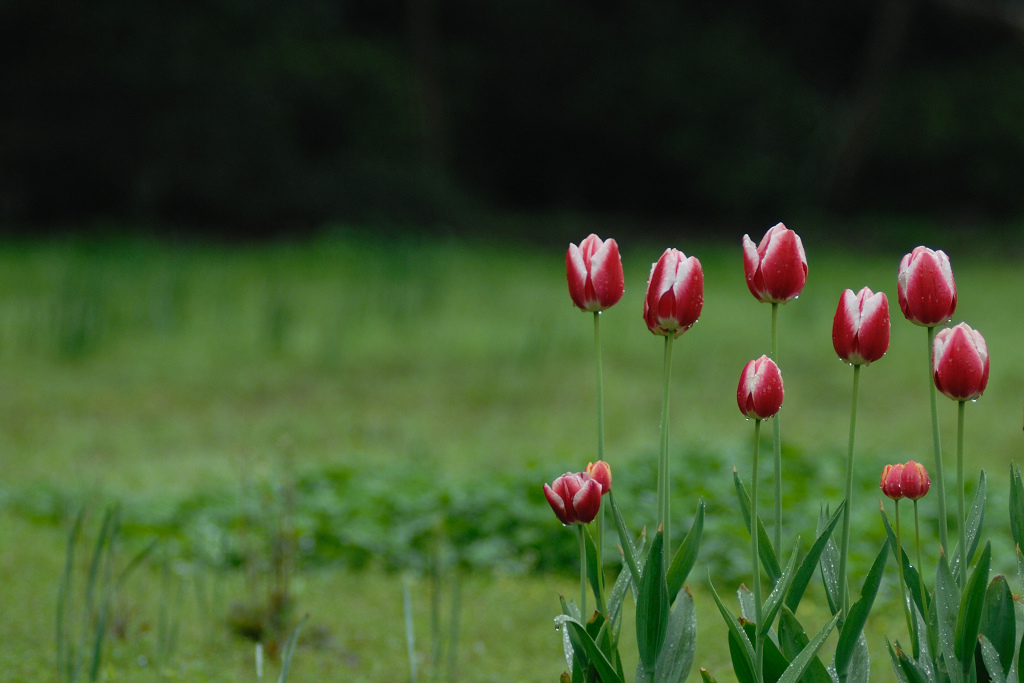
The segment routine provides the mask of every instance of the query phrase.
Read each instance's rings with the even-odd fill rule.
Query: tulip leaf
[[[765,637],[774,621],[782,604],[783,598],[789,589],[795,572],[796,562],[799,555],[800,541],[799,536],[795,543],[790,559],[782,576],[768,596],[763,607],[763,624],[758,624],[758,632],[760,636]]]
[[[700,673],[703,683],[717,683],[717,680],[705,669],[701,667]]]
[[[980,540],[980,531],[984,518],[984,511],[986,496],[986,476],[983,469],[980,474],[978,487],[971,507],[968,513],[965,528],[966,544],[968,548],[966,566],[970,566]],[[954,576],[959,576],[959,568],[961,556],[961,550],[958,545],[952,553],[950,567]]]
[[[848,672],[847,683],[868,683],[870,678],[870,658],[866,638],[863,631],[860,636],[856,641]]]
[[[754,668],[753,663],[755,654],[753,646],[743,630],[739,622],[728,609],[721,600],[711,581],[710,570],[708,576],[712,596],[722,615],[726,623],[731,636],[734,637],[741,646],[742,654],[747,668],[752,672]]]
[[[666,578],[669,596],[678,596],[690,572],[695,564],[698,555],[702,537],[705,512],[705,502],[701,499],[698,504],[697,511],[690,529],[676,553],[670,566]]]
[[[613,624],[618,624],[617,620],[621,614],[621,608],[626,594],[631,583],[631,576],[628,568],[623,567],[609,593],[607,604],[608,618]],[[617,641],[617,637],[613,637],[613,642]]]
[[[842,605],[838,604],[840,600],[838,569],[839,565],[839,551],[834,539],[831,534],[826,535],[822,533],[827,526],[829,518],[827,508],[821,507],[819,511],[819,518],[817,531],[819,538],[825,535],[826,539],[825,546],[821,552],[820,564],[821,574],[830,611],[834,615],[842,609]]]
[[[570,636],[575,650],[585,652],[588,663],[594,666],[601,680],[610,683],[622,683],[622,679],[604,653],[602,652],[584,626],[577,621],[571,619],[566,622],[566,626],[570,629]]]
[[[817,659],[817,654],[838,622],[840,615],[837,614],[828,622],[791,662],[789,666],[776,683],[796,683],[801,680],[805,673]]]
[[[903,566],[904,578],[911,596],[921,614],[927,614],[928,596],[921,581],[919,571],[911,563],[905,549],[901,548],[898,556]],[[884,509],[880,507],[880,512],[885,530],[887,534],[890,547],[893,551],[894,556],[896,556],[897,538]]]
[[[743,642],[747,642],[747,635],[741,637],[745,640],[741,642],[739,637],[730,631],[728,635],[728,643],[730,655],[733,665],[733,670],[738,683],[757,683],[754,671],[754,667],[752,661],[748,660],[745,653]],[[742,620],[745,626],[747,620]]]
[[[980,632],[990,643],[997,654],[1002,666],[1002,676],[1009,676],[1009,668],[1012,663],[1016,640],[1015,610],[1012,593],[1004,576],[998,575],[989,585],[986,591],[980,628]]]
[[[795,614],[822,554],[831,538],[831,534],[839,521],[846,503],[844,500],[833,514],[823,529],[819,531],[818,536],[808,553],[803,559],[793,578],[792,584],[786,596],[785,605]]]
[[[683,683],[687,677],[694,661],[696,650],[696,632],[697,626],[694,602],[692,596],[687,588],[683,588],[676,597],[669,619],[664,645],[658,659],[655,678],[656,683]]]
[[[1015,463],[1010,465],[1011,471],[1011,479],[1009,503],[1010,515],[1010,525],[1013,539],[1017,546],[1024,545],[1024,483],[1021,476],[1020,470]]]
[[[639,598],[636,609],[636,623],[637,641],[640,659],[648,674],[653,674],[660,653],[664,643],[667,629],[669,612],[669,600],[665,575],[664,560],[663,533],[660,529],[651,544],[639,586]]]
[[[849,671],[855,648],[860,637],[877,593],[890,549],[887,543],[882,546],[867,575],[861,590],[861,596],[851,607],[849,612],[844,621],[836,648],[834,659],[836,671],[839,673],[840,679],[844,679]]]
[[[809,642],[806,632],[793,613],[787,606],[783,606],[780,614],[778,632],[780,647],[784,655],[792,661],[805,649]],[[807,667],[801,678],[801,683],[834,683],[827,669],[817,656],[810,659]]]
[[[754,623],[756,614],[756,606],[752,592],[742,583],[737,591],[737,595],[740,607],[740,613],[741,617]]]
[[[898,642],[894,648],[886,636],[886,643],[894,670],[902,683],[929,683],[929,677],[919,668],[918,664],[905,653],[900,647]]]
[[[615,502],[613,492],[609,491],[607,495],[612,514],[613,519],[620,540],[620,544],[626,563],[629,568],[633,581],[634,587],[639,588],[641,576],[637,561],[637,557],[632,540],[627,529],[623,518]]]
[[[588,526],[584,524],[582,527],[585,541],[585,545],[587,557],[587,572],[590,585],[597,601],[597,610],[603,614],[607,613],[605,602],[603,570],[603,564],[599,560],[596,542],[592,535]]]
[[[758,515],[757,524],[759,554],[762,565],[773,586],[781,576],[781,570],[776,553],[762,521]],[[746,528],[751,530],[750,498],[734,467],[733,474],[735,487],[737,492],[737,496]]]
[[[978,562],[963,591],[957,622],[955,638],[955,653],[961,664],[963,676],[968,677],[974,664],[974,655],[977,644],[985,598],[991,555],[991,543],[987,542]]]
[[[770,639],[765,639],[763,646],[763,665],[762,670],[764,683],[776,683],[789,666],[790,662],[783,654],[775,643]],[[754,639],[756,636],[757,627],[752,623],[743,623],[743,625],[749,639]]]
[[[948,563],[944,554],[940,552],[940,556],[936,576],[935,601],[940,653],[945,660],[947,670],[951,683],[962,683],[961,669],[955,651],[955,637],[960,599],[960,593],[949,567]]]
[[[992,642],[983,634],[979,636],[979,648],[986,675],[993,683],[1006,683],[1006,672],[1010,668],[1003,664],[1000,656]],[[980,671],[979,678],[982,678]]]

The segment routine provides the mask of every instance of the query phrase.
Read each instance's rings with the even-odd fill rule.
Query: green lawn
[[[409,472],[457,487],[526,471],[548,480],[595,457],[591,318],[572,307],[565,287],[563,250],[407,240],[393,244],[338,237],[306,243],[244,246],[173,245],[142,241],[8,243],[0,247],[0,438],[4,475],[0,481],[0,585],[5,585],[2,667],[10,681],[52,677],[54,613],[67,529],[78,504],[120,501],[131,514],[164,519],[182,501],[341,466],[363,474]],[[894,291],[899,253],[846,253],[833,245],[808,243],[809,281],[801,298],[780,309],[780,356],[787,394],[781,418],[791,472],[828,472],[832,479],[789,482],[792,533],[811,534],[818,502],[840,502],[852,372],[835,358],[830,341],[832,316],[842,288],[869,286],[889,294],[893,320],[891,352],[862,373],[858,431],[858,517],[866,550],[855,557],[852,575],[861,576],[880,539],[875,488],[881,463],[915,458],[932,467],[923,330],[902,320]],[[688,453],[674,493],[674,508],[690,515],[699,492],[719,518],[734,516],[729,469],[703,469],[696,454],[707,453],[748,479],[752,428],[735,409],[735,385],[744,362],[767,352],[770,308],[755,301],[745,287],[739,245],[679,244],[705,265],[706,303],[700,322],[675,344],[671,426],[674,451]],[[295,577],[296,613],[311,613],[307,639],[297,653],[292,680],[387,681],[406,679],[400,573],[379,572],[371,559],[369,572],[312,564]],[[953,252],[960,304],[953,322],[965,320],[986,335],[993,363],[986,396],[968,408],[966,446],[972,481],[980,466],[990,470],[991,501],[1005,501],[1007,466],[1020,455],[1024,355],[1018,351],[1024,310],[1024,271],[1007,257]],[[559,592],[576,592],[570,564],[557,575],[474,572],[465,578],[458,670],[460,681],[555,681],[563,663],[552,620]],[[648,462],[657,448],[662,344],[644,328],[641,312],[646,275],[662,247],[623,243],[627,294],[602,317],[608,458],[621,478]],[[242,571],[225,571],[222,610],[200,608],[190,564],[173,574],[182,594],[181,640],[163,673],[172,680],[255,680],[251,647],[222,626],[227,605],[245,594]],[[159,569],[149,561],[125,587],[126,637],[109,639],[105,680],[137,680],[153,666]],[[722,624],[705,589],[708,567],[700,561],[692,575],[701,633],[697,662],[730,681]],[[872,628],[873,681],[891,676],[880,633],[901,637],[900,619],[891,620],[895,575],[888,577]],[[991,503],[986,525],[999,539],[995,569],[1013,572],[1004,508]],[[426,578],[412,573],[421,656],[430,660]],[[939,396],[948,477],[952,488],[956,404]],[[717,539],[743,557],[746,537]],[[141,532],[126,538],[125,555],[146,540]],[[399,481],[389,495],[400,501],[409,494]],[[650,522],[637,510],[635,526]]]

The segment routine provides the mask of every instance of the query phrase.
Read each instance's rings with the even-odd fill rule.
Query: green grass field
[[[189,530],[173,527],[181,506],[207,504],[263,484],[340,469],[373,478],[375,504],[408,499],[407,472],[418,486],[471,487],[527,472],[540,484],[595,457],[592,322],[569,302],[564,276],[564,249],[406,240],[392,243],[338,236],[306,243],[241,246],[179,245],[133,240],[6,243],[0,247],[0,497],[1,670],[6,681],[54,679],[54,621],[68,527],[80,505],[90,504],[92,532],[104,504],[121,503],[126,523],[123,559],[156,534],[168,554],[181,549],[166,590],[157,560],[147,561],[118,595],[119,632],[107,638],[102,680],[255,681],[252,646],[225,626],[229,606],[247,596],[245,571],[195,564],[188,548]],[[833,245],[807,243],[810,277],[801,298],[780,309],[780,354],[787,395],[781,418],[788,461],[787,534],[811,534],[819,502],[840,503],[852,374],[830,347],[832,317],[841,289],[866,286],[888,293],[893,319],[890,353],[862,373],[858,428],[858,489],[854,581],[881,543],[876,487],[881,463],[917,459],[932,467],[924,330],[904,321],[896,303],[895,273],[901,253],[849,253]],[[707,299],[701,321],[675,344],[671,426],[673,450],[688,471],[677,472],[673,509],[688,517],[701,494],[726,529],[735,528],[730,464],[747,480],[752,429],[735,408],[735,385],[745,361],[768,352],[770,307],[756,303],[745,287],[739,245],[673,244],[702,259]],[[293,582],[296,615],[310,613],[290,680],[392,681],[408,679],[402,612],[403,576],[413,588],[421,679],[430,680],[429,582],[416,566],[370,557],[363,570],[327,561],[300,563]],[[997,551],[994,569],[1013,572],[1005,509],[1007,467],[1021,454],[1024,357],[1019,351],[1024,315],[1024,272],[1007,251],[997,256],[980,252],[951,254],[960,297],[954,322],[965,320],[986,336],[993,364],[986,396],[968,407],[966,445],[971,482],[981,466],[990,472],[989,529]],[[552,619],[558,611],[557,594],[577,591],[571,562],[559,573],[537,573],[522,564],[464,573],[457,674],[464,681],[555,681],[564,664]],[[603,316],[607,456],[619,478],[648,469],[657,449],[662,345],[644,326],[641,311],[647,272],[663,247],[625,243],[626,295]],[[700,560],[691,576],[701,630],[696,663],[731,681],[723,624],[705,590],[708,567]],[[871,624],[872,680],[892,679],[881,633],[903,638],[892,571]],[[176,604],[181,636],[166,662],[155,659],[160,604]],[[952,494],[956,404],[939,396],[948,477]],[[745,535],[715,540],[745,562]],[[203,582],[222,586],[221,601],[202,597]],[[643,507],[629,521],[637,527],[651,521]],[[934,509],[924,506],[928,529],[934,524]]]

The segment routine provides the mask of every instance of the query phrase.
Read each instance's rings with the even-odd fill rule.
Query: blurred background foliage
[[[421,231],[481,232],[507,212],[599,214],[633,218],[645,225],[715,226],[767,216],[877,214],[923,215],[962,225],[1011,221],[1024,212],[1019,183],[1024,161],[1024,6],[1015,0],[716,1],[436,0],[298,0],[290,2],[215,0],[199,4],[157,0],[141,3],[8,0],[0,5],[0,102],[0,222],[10,225],[64,227],[107,221],[241,236],[305,232],[335,221]]]

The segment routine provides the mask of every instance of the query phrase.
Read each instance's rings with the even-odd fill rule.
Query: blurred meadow
[[[7,241],[0,248],[0,448],[0,575],[6,619],[0,620],[0,667],[8,681],[53,678],[58,640],[54,626],[70,531],[80,510],[87,510],[71,571],[71,643],[86,633],[81,603],[105,508],[118,510],[120,530],[109,548],[109,575],[123,577],[111,599],[101,680],[256,681],[252,636],[268,642],[268,670],[276,671],[281,640],[308,613],[292,666],[292,680],[392,681],[408,678],[402,587],[409,589],[421,678],[475,681],[555,681],[565,664],[553,622],[560,594],[576,591],[575,539],[553,518],[540,485],[595,458],[593,323],[571,305],[565,285],[564,246],[403,237],[387,240],[338,229],[314,240],[233,245],[124,238]],[[735,385],[744,362],[768,351],[770,307],[757,303],[746,288],[739,245],[685,238],[671,244],[620,239],[627,280],[624,300],[602,315],[607,441],[618,498],[634,531],[653,521],[662,347],[641,322],[642,297],[649,268],[665,246],[675,246],[703,261],[707,291],[702,319],[675,344],[671,428],[675,529],[685,529],[701,496],[708,507],[704,546],[689,582],[696,597],[700,631],[696,663],[731,681],[723,625],[706,590],[708,574],[730,596],[748,573],[747,542],[734,502],[732,467],[748,482],[752,427],[735,408]],[[916,459],[932,467],[924,330],[904,321],[896,303],[896,264],[913,243],[857,250],[817,237],[805,240],[810,276],[802,297],[780,309],[780,363],[784,377],[784,545],[801,535],[809,545],[819,506],[841,502],[852,372],[834,355],[829,336],[840,290],[868,286],[890,297],[893,339],[887,356],[861,373],[852,576],[856,586],[885,537],[877,513],[877,477],[883,463]],[[1018,351],[1024,307],[1020,246],[955,240],[950,252],[960,298],[954,322],[966,321],[986,335],[993,369],[985,397],[968,406],[966,448],[971,487],[981,467],[989,473],[988,529],[997,573],[1014,571],[1006,508],[1008,466],[1020,457],[1024,356]],[[881,634],[900,635],[895,572],[888,573],[869,626],[874,681],[891,680]],[[939,396],[948,482],[954,480],[955,404]],[[816,578],[806,622],[818,623],[826,610]],[[922,508],[928,536],[935,536],[935,510],[927,498]],[[628,672],[636,641],[624,637]]]

